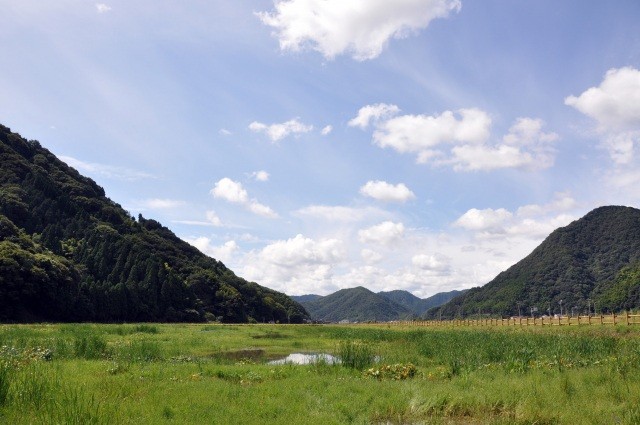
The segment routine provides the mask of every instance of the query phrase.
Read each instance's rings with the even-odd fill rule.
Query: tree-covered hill
[[[608,206],[595,209],[582,218],[554,231],[529,255],[484,286],[472,289],[439,308],[431,309],[428,317],[448,318],[486,314],[506,316],[529,314],[537,309],[538,314],[559,314],[561,306],[564,314],[594,312],[594,307],[601,311],[618,311],[631,308],[640,308],[640,210],[631,207]]]
[[[409,318],[413,315],[410,310],[394,302],[363,287],[355,287],[357,288],[343,289],[334,293],[311,301],[302,303],[313,319],[328,322],[337,322],[343,320],[363,322],[370,321],[384,321],[397,320],[403,318]]]
[[[104,190],[94,182],[59,160],[36,141],[28,141],[0,124],[0,321],[193,321],[216,320],[227,322],[267,321],[300,322],[309,317],[303,307],[285,295],[238,277],[222,263],[204,255],[155,220],[131,217],[122,207],[105,196]]]
[[[392,290],[394,291],[382,292],[377,293],[407,308],[412,311],[412,313],[418,316],[422,316],[431,308],[439,306],[447,302],[453,298],[465,292],[465,290],[457,290],[439,293],[424,299],[417,297],[408,291],[400,290]]]

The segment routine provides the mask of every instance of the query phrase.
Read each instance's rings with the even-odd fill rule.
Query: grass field
[[[112,325],[0,325],[0,423],[29,424],[350,424],[640,424],[640,327],[472,328],[422,328],[378,326],[252,325],[170,325],[150,324]],[[268,361],[296,353],[334,353],[342,358],[342,364],[270,365]]]

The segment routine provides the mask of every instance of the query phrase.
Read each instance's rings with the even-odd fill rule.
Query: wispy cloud
[[[123,167],[97,163],[85,162],[69,156],[59,156],[60,159],[72,167],[80,171],[106,178],[127,181],[135,181],[145,179],[155,179],[157,177],[149,173],[130,169]]]

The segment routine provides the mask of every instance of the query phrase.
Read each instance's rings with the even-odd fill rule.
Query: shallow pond
[[[305,365],[317,363],[321,362],[328,364],[339,364],[341,360],[337,357],[329,354],[323,353],[292,353],[286,357],[279,359],[271,361],[267,364],[274,365],[292,364],[301,365]]]

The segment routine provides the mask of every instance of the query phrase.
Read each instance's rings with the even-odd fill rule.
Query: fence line
[[[640,324],[640,314],[632,314],[627,312],[622,314],[578,316],[533,317],[521,317],[503,318],[469,319],[435,320],[397,321],[392,323],[400,325],[413,326],[548,326],[595,325],[631,325]]]

